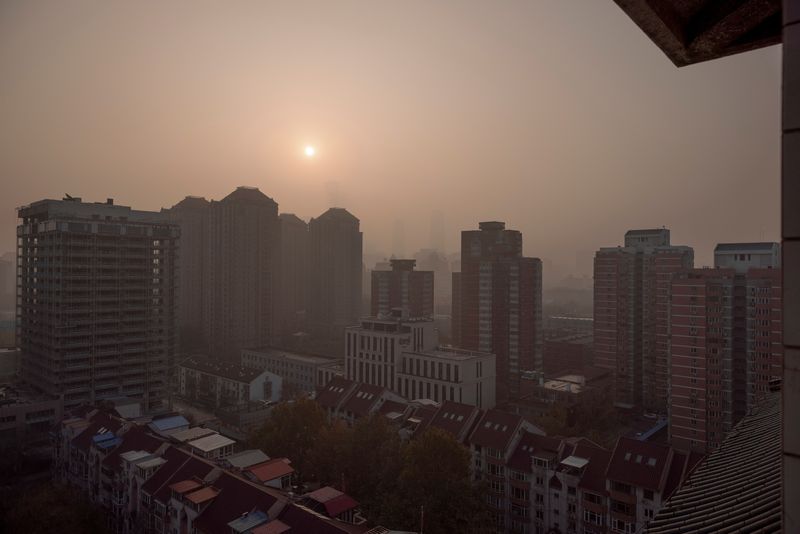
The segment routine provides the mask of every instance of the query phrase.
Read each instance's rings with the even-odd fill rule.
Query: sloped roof
[[[486,412],[474,429],[470,438],[471,443],[484,447],[489,447],[497,450],[504,451],[508,448],[516,430],[522,422],[522,417],[493,409]]]
[[[590,460],[588,464],[584,469],[578,487],[598,494],[605,494],[606,490],[606,479],[605,475],[611,458],[612,452],[597,445],[587,440],[582,440],[576,445],[572,455]]]
[[[225,460],[232,466],[240,469],[244,469],[264,462],[268,461],[269,457],[262,451],[257,449],[250,449],[228,456]]]
[[[477,407],[447,400],[445,400],[439,409],[430,421],[429,426],[437,427],[453,435],[458,439],[463,439],[465,433],[469,428],[480,411]]]
[[[90,424],[72,440],[72,445],[77,448],[81,449],[88,450],[92,443],[95,436],[105,434],[109,432],[116,433],[122,426],[122,422],[109,416],[104,412],[98,412],[91,417]]]
[[[719,447],[703,460],[686,481],[668,500],[648,526],[646,532],[650,534],[668,534],[690,532],[780,532],[782,527],[782,513],[783,505],[781,493],[782,468],[781,403],[780,394],[773,392],[757,410],[743,418],[731,431]]]
[[[103,459],[102,464],[109,467],[115,471],[119,470],[121,467],[120,455],[130,451],[146,451],[152,453],[156,451],[165,441],[149,434],[144,428],[138,427],[133,427],[121,436],[121,444],[117,447]]]
[[[195,478],[204,479],[213,468],[213,466],[196,457],[175,447],[170,446],[161,457],[167,461],[142,485],[142,490],[164,504],[169,500],[171,491],[169,486],[174,483]]]
[[[354,386],[355,382],[339,376],[334,376],[320,392],[316,395],[316,400],[322,407],[336,409],[340,403],[344,400]]]
[[[548,455],[557,460],[563,444],[561,440],[557,438],[542,436],[529,432],[525,432],[522,436],[514,451],[508,461],[508,466],[513,469],[523,472],[532,472],[532,463],[531,458],[534,456],[543,456]]]
[[[779,248],[780,244],[773,242],[753,242],[751,243],[721,243],[716,245],[715,252],[720,251],[740,251],[744,250],[763,251],[771,251],[774,249]]]
[[[347,411],[351,412],[357,417],[365,417],[372,413],[375,406],[381,399],[384,392],[384,388],[377,386],[363,383],[359,383],[354,391],[345,402],[341,409]]]
[[[186,418],[180,415],[176,415],[154,420],[148,425],[156,432],[166,432],[184,426],[188,426],[190,423]]]
[[[276,458],[246,469],[246,472],[250,474],[257,480],[263,483],[280,478],[287,475],[294,473],[294,469],[290,465],[291,461],[286,458]]]
[[[330,208],[314,220],[318,220],[322,221],[329,220],[339,220],[357,224],[361,221],[344,208],[333,207]]]
[[[650,442],[641,441],[625,437],[620,437],[613,451],[606,475],[608,479],[655,491],[661,491],[665,473],[670,467],[672,448]]]
[[[263,486],[259,486],[228,473],[224,472],[214,481],[214,487],[219,490],[219,494],[214,499],[200,514],[194,523],[198,530],[208,533],[222,533],[230,531],[228,523],[245,513],[255,510],[269,510],[277,500],[277,496]]]

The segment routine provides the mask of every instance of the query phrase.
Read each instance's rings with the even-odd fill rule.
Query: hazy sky
[[[699,264],[708,264],[716,241],[779,239],[779,141],[780,49],[775,47],[678,70],[611,0],[413,1],[92,2],[3,0],[0,9],[0,251],[14,247],[15,206],[68,193],[91,201],[109,198],[144,210],[171,206],[188,194],[220,199],[238,185],[256,186],[279,203],[281,211],[314,217],[333,204],[344,206],[361,219],[367,249],[390,252],[399,225],[406,253],[429,245],[431,212],[443,212],[447,247],[456,251],[460,230],[474,228],[480,220],[503,220],[524,234],[525,254],[551,260],[558,272],[544,272],[551,281],[574,269],[577,256],[620,243],[626,228],[668,226],[675,244],[694,245]],[[306,160],[301,151],[306,144],[317,146],[318,157]]]

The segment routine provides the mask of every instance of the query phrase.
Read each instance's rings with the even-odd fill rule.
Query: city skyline
[[[370,11],[369,47],[357,36],[363,28],[351,3],[336,8],[311,2],[301,7],[252,5],[218,13],[205,4],[194,4],[192,22],[177,28],[159,22],[182,15],[182,4],[134,10],[121,6],[92,10],[76,6],[8,4],[0,8],[0,65],[14,82],[0,86],[0,110],[7,119],[0,128],[0,172],[15,184],[0,201],[0,250],[13,250],[14,207],[38,198],[59,198],[65,193],[89,199],[99,188],[124,204],[154,210],[173,205],[188,194],[218,199],[238,185],[257,186],[287,211],[307,219],[329,207],[345,207],[361,219],[366,252],[390,256],[396,221],[402,221],[406,253],[431,246],[431,214],[441,212],[445,248],[457,251],[459,230],[482,220],[504,220],[527,235],[524,254],[539,257],[561,274],[590,274],[584,260],[599,246],[611,246],[625,229],[669,227],[675,240],[694,246],[698,265],[711,265],[716,242],[778,240],[779,110],[779,50],[773,47],[677,71],[612,2],[577,7],[554,1],[487,11],[476,4],[431,6],[411,5],[401,13],[376,5]],[[371,199],[388,194],[397,201],[379,208]],[[374,73],[361,85],[358,72],[365,67]],[[313,159],[303,155],[306,144],[316,147]],[[140,44],[139,35],[150,34],[152,44]],[[424,199],[412,195],[419,187],[427,190]],[[568,201],[569,211],[554,209]],[[754,109],[752,99],[766,104]]]

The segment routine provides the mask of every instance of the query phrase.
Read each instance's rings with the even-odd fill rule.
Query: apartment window
[[[604,525],[604,516],[595,512],[588,510],[584,510],[584,521],[595,525],[602,526]]]

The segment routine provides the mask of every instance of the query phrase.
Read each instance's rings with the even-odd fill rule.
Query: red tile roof
[[[237,477],[224,471],[214,482],[214,487],[218,489],[219,493],[209,505],[200,513],[194,524],[198,531],[208,534],[226,533],[230,531],[229,522],[239,517],[244,513],[259,510],[267,511],[277,502],[279,493],[263,486],[258,485]]]
[[[334,376],[316,396],[316,401],[325,408],[336,409],[347,396],[354,386],[355,382],[339,376]]]
[[[470,441],[472,444],[490,448],[505,452],[510,445],[511,441],[522,422],[522,418],[516,415],[507,413],[493,409],[487,411],[476,426],[470,437]]]
[[[166,461],[142,486],[142,490],[160,502],[166,504],[171,496],[170,485],[178,482],[195,478],[203,480],[210,473],[214,466],[175,447],[170,446],[162,456]]]
[[[648,442],[639,441],[632,438],[620,437],[612,454],[606,475],[608,479],[655,491],[661,491],[665,482],[673,451],[670,447]]]
[[[201,487],[202,483],[197,480],[184,480],[170,485],[169,486],[170,489],[175,492],[181,494],[188,492]]]
[[[250,530],[250,534],[281,534],[289,531],[291,527],[279,520],[273,520],[266,523],[258,526]]]
[[[156,451],[165,441],[152,435],[143,427],[134,426],[121,436],[122,442],[110,453],[103,459],[102,464],[116,471],[121,469],[120,455],[126,452],[138,450],[143,450],[152,453]]]
[[[578,487],[591,492],[602,495],[606,494],[606,480],[605,476],[612,453],[609,451],[587,440],[581,440],[575,447],[572,455],[589,460],[588,464],[584,469]]]
[[[387,415],[388,413],[395,412],[402,414],[407,410],[408,404],[397,401],[391,400],[386,400],[381,406],[377,412],[382,415]]]
[[[523,472],[532,472],[532,457],[535,456],[552,458],[555,461],[561,460],[560,455],[564,445],[563,441],[557,438],[542,436],[528,432],[524,432],[511,456],[508,461],[508,466],[513,469]]]
[[[348,533],[353,534],[366,532],[369,528],[365,527],[352,525],[328,519],[300,506],[294,504],[290,504],[283,509],[278,518],[293,529],[289,532],[323,534],[337,534]]]
[[[92,443],[92,439],[95,435],[110,432],[117,433],[122,426],[122,421],[112,418],[106,412],[98,412],[91,417],[89,425],[79,434],[71,442],[74,447],[88,451]]]
[[[286,458],[276,458],[246,469],[245,472],[251,475],[255,479],[262,483],[281,478],[282,477],[294,473],[294,469],[288,464],[292,463]]]
[[[467,433],[480,413],[479,409],[473,406],[447,400],[442,402],[442,405],[429,422],[429,426],[437,427],[450,433],[458,439],[464,439]]]
[[[191,502],[196,504],[200,504],[212,500],[219,494],[219,490],[211,486],[209,486],[196,491],[185,495],[185,498]]]
[[[365,417],[371,414],[374,410],[377,404],[380,402],[385,389],[381,387],[363,383],[359,383],[354,391],[345,402],[341,409],[346,412],[351,412],[356,417]]]

